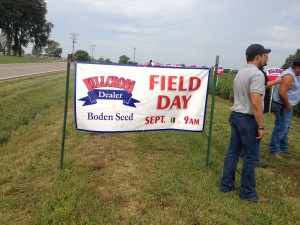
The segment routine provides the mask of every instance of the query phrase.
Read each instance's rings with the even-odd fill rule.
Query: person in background
[[[269,53],[265,53],[264,55],[263,53],[264,61],[264,66],[261,67],[259,68],[262,72],[264,74],[265,82],[266,83],[264,83],[266,87],[264,99],[264,113],[268,113],[270,105],[271,92],[269,88],[267,88],[268,78],[266,72],[264,71],[264,67],[265,65],[266,67],[269,59],[268,54]]]
[[[224,163],[223,172],[221,179],[221,192],[228,192],[239,189],[235,182],[235,176],[239,159],[242,150],[243,148],[244,153],[241,178],[240,194],[240,198],[246,200],[261,203],[266,203],[267,199],[260,197],[256,191],[255,169],[259,156],[259,150],[260,142],[264,134],[263,102],[263,98],[265,93],[265,79],[263,73],[258,69],[266,64],[263,54],[270,53],[271,49],[265,49],[261,44],[252,44],[247,48],[246,53],[247,64],[238,72],[234,80],[234,103],[232,107],[232,111],[229,118],[229,122],[231,127],[231,134],[229,146],[226,155]]]
[[[151,59],[149,63],[149,66],[154,66],[155,65],[154,60]]]
[[[271,97],[270,93],[270,89],[265,88],[267,89],[265,90],[264,103],[264,111],[263,109],[264,117],[264,121],[265,119],[265,114],[269,112],[268,111],[270,106],[270,97]],[[268,53],[264,53],[263,56],[264,60],[264,64],[263,66],[259,68],[262,72],[264,74],[264,78],[265,78],[264,84],[267,85],[268,79],[266,72],[264,70],[264,66],[267,66],[268,60]],[[256,167],[263,168],[267,168],[268,166],[268,164],[264,162],[260,161],[260,153],[259,156],[258,160],[256,164]]]
[[[288,141],[288,135],[290,127],[290,123],[293,115],[293,107],[299,103],[300,99],[300,58],[298,58],[293,61],[292,65],[279,76],[281,78],[281,82],[274,87],[272,109],[275,115],[275,124],[272,133],[269,146],[269,150],[272,155],[277,159],[282,159],[280,153],[290,153]]]

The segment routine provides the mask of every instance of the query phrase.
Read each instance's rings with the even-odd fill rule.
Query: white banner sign
[[[74,103],[76,128],[80,130],[98,132],[118,132],[141,131],[168,130],[178,130],[199,132],[204,129],[209,79],[209,69],[197,68],[153,67],[148,67],[121,65],[109,65],[86,63],[75,63],[75,86]]]

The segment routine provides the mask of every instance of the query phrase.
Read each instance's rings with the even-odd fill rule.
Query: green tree
[[[129,64],[130,58],[125,55],[123,55],[119,57],[119,64]]]
[[[98,60],[98,62],[105,63],[112,63],[112,61],[108,58],[105,59],[101,56]]]
[[[48,40],[46,45],[45,50],[44,48],[46,54],[50,57],[59,57],[60,59],[62,52],[62,48],[60,48],[60,44],[57,42],[53,40]]]
[[[103,57],[101,56],[98,60],[98,62],[104,63],[105,61]]]
[[[125,55],[123,55],[119,57],[119,64],[138,64],[130,60],[130,58]]]
[[[290,67],[291,66],[293,61],[297,58],[300,57],[300,49],[297,49],[295,54],[293,55],[289,55],[289,56],[286,60],[282,67],[282,69],[286,69]]]
[[[39,56],[43,54],[44,50],[43,47],[40,47],[36,45],[34,45],[32,49],[32,54],[35,55]]]
[[[77,50],[74,55],[75,55],[75,60],[78,61],[91,61],[91,57],[89,55],[87,51],[81,50]]]
[[[47,12],[46,4],[44,0],[0,0],[0,28],[6,37],[7,49],[7,55],[11,55],[12,50],[13,54],[21,56],[22,52],[22,47],[27,47],[29,43],[33,43],[38,46],[41,47],[45,46],[51,31],[53,24],[48,22],[47,21],[45,16]]]
[[[105,61],[105,63],[114,63],[108,58],[106,58]]]

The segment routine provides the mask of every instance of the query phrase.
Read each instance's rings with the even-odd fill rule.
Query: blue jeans
[[[260,142],[259,149],[259,153],[258,160],[256,164],[257,166],[260,162],[260,150],[262,142],[262,139]],[[244,157],[244,152],[242,148],[241,155],[239,156]],[[264,120],[265,122],[265,117],[266,117],[264,112]]]
[[[259,197],[256,191],[255,169],[257,161],[259,158],[259,150],[260,140],[256,140],[258,133],[258,126],[254,116],[235,112],[231,112],[231,114],[229,118],[229,122],[231,126],[231,135],[230,142],[225,159],[222,178],[221,179],[221,191],[228,192],[232,190],[235,184],[235,176],[240,155],[242,148],[244,152],[241,181],[240,198],[249,200],[254,199]]]
[[[279,151],[285,152],[289,152],[288,138],[287,136],[289,132],[290,128],[290,124],[293,114],[293,110],[284,110],[284,105],[280,103],[274,101],[272,105],[272,110],[274,111],[275,115],[275,124],[273,129],[271,138],[269,148],[271,154],[275,154],[279,153]]]

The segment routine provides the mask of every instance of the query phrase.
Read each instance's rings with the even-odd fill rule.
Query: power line
[[[71,33],[70,33],[73,46],[72,44],[72,55],[74,55],[74,46],[76,42],[77,44],[76,40],[77,42],[77,38],[75,37],[79,36],[79,34]]]
[[[92,54],[91,61],[93,61],[93,55],[94,47],[96,47],[96,45],[91,45],[92,50]]]
[[[135,57],[136,49],[138,48],[134,47],[134,64],[136,61],[135,62]]]

